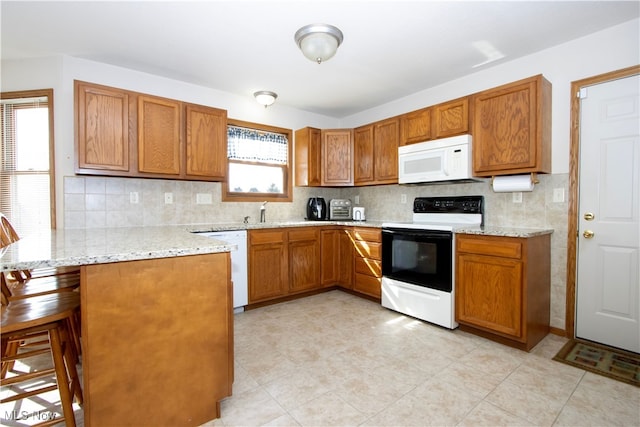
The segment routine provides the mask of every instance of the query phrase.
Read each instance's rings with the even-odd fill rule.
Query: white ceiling
[[[376,1],[180,1],[38,2],[1,0],[1,56],[3,60],[63,54],[116,65],[249,97],[257,90],[271,90],[279,94],[277,103],[333,117],[341,118],[475,72],[639,17],[640,1]],[[326,23],[340,27],[345,38],[335,57],[320,65],[305,59],[292,38],[297,29],[309,23]],[[502,59],[480,66],[487,58],[474,44],[489,44],[506,56]]]

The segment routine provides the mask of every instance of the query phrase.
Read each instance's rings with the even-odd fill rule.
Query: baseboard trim
[[[550,328],[549,332],[552,334],[563,337],[568,337],[566,330],[550,326]]]

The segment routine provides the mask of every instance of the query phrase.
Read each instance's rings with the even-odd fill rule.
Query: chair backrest
[[[20,240],[20,238],[8,219],[4,214],[0,212],[0,248],[5,248],[11,244]],[[28,270],[19,270],[11,272],[14,279],[20,282],[23,282],[27,280],[31,277],[31,272]]]
[[[0,212],[0,247],[4,247],[19,240],[20,238],[14,228],[11,224],[9,220],[4,214]]]

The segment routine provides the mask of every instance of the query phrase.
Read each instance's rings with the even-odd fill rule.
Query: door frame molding
[[[578,216],[579,174],[580,130],[580,101],[577,95],[582,87],[590,86],[640,74],[640,64],[627,68],[618,70],[572,82],[570,95],[571,99],[570,130],[569,185],[567,251],[565,333],[568,338],[575,338],[576,283],[577,263]]]

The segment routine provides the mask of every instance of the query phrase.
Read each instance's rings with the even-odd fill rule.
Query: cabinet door
[[[339,280],[340,245],[340,231],[335,229],[320,230],[321,260],[321,286],[331,286],[336,284]]]
[[[359,185],[372,183],[375,179],[374,174],[374,159],[373,136],[373,125],[368,125],[354,129],[354,184]]]
[[[400,119],[400,140],[399,145],[404,145],[426,141],[432,139],[432,108],[424,108],[419,110],[404,114]]]
[[[321,186],[321,133],[320,129],[312,128],[308,127],[295,131],[295,148],[294,152],[295,158],[295,182],[296,186]]]
[[[289,291],[295,292],[313,289],[320,287],[320,260],[321,256],[320,249],[319,230],[313,226],[305,229],[289,231]]]
[[[350,129],[338,129],[336,130],[322,130],[322,170],[321,179],[322,185],[333,186],[353,185],[353,131]]]
[[[285,295],[286,291],[286,250],[284,244],[275,244],[270,244],[251,246],[249,256],[250,260],[249,299],[249,303],[252,303]]]
[[[515,259],[464,253],[457,256],[457,264],[456,317],[459,322],[520,340],[523,336],[522,315],[523,304],[522,297],[523,270],[521,261]]]
[[[188,177],[207,178],[214,180],[225,180],[227,165],[227,115],[225,110],[188,104],[185,108],[186,136],[186,164],[185,173]]]
[[[129,129],[129,95],[126,91],[83,83],[75,81],[76,123],[76,130],[77,166],[78,170],[85,169],[126,172],[130,170],[129,155],[130,148]]]
[[[468,133],[469,129],[469,98],[466,97],[437,105],[433,108],[434,112],[433,116],[434,122],[434,138],[442,138],[460,134]]]
[[[550,172],[550,105],[551,91],[550,84],[540,76],[537,76],[476,94],[473,98],[473,165],[474,175],[481,176],[535,172]]]
[[[392,118],[374,124],[374,167],[375,183],[381,184],[394,183],[398,183],[398,153],[399,131],[399,118]]]
[[[339,242],[339,249],[340,253],[339,258],[339,285],[344,288],[353,289],[354,253],[352,234],[348,228],[340,231]]]
[[[180,175],[181,157],[182,148],[181,143],[181,102],[173,100],[141,95],[138,98],[138,168],[140,172],[159,174]]]
[[[288,274],[286,232],[282,230],[250,230],[249,235],[249,303],[253,303],[283,296],[287,293]]]

